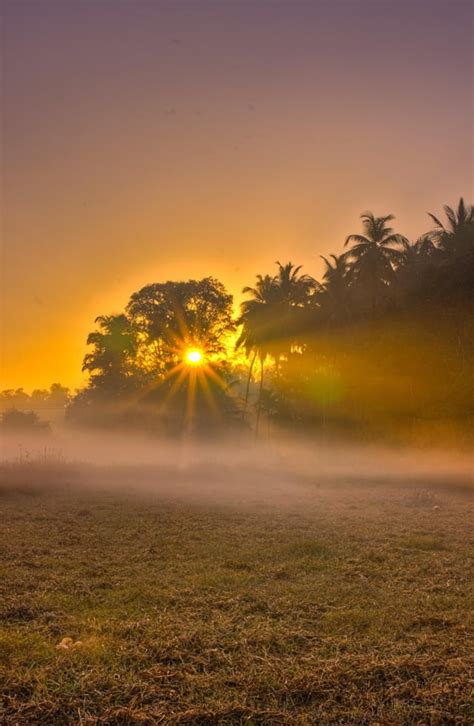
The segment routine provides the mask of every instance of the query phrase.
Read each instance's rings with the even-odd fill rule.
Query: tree
[[[349,312],[350,282],[349,269],[346,255],[330,255],[332,262],[325,257],[321,256],[326,266],[323,276],[323,281],[318,298],[319,304],[323,311],[324,317],[329,321],[344,319],[348,316]]]
[[[36,413],[32,411],[20,411],[13,408],[3,412],[1,419],[1,427],[5,432],[16,433],[41,433],[46,434],[50,432],[50,427],[49,423],[45,421],[41,421]]]
[[[36,410],[48,407],[49,399],[49,389],[34,389],[31,394],[30,399],[31,407]]]
[[[435,223],[436,227],[429,234],[430,239],[434,242],[442,254],[444,258],[461,257],[467,255],[471,256],[474,252],[474,206],[465,204],[464,200],[461,196],[456,210],[447,205],[443,206],[447,219],[447,225],[442,222],[433,213],[428,213]]]
[[[280,302],[280,298],[277,279],[269,275],[257,275],[257,281],[254,288],[247,286],[242,289],[242,294],[249,294],[252,298],[241,303],[241,316],[237,322],[243,326],[239,341],[246,341],[247,346],[258,349],[260,357],[266,357],[270,352],[271,342],[278,337],[278,327],[280,322],[276,313],[276,309]]]
[[[346,238],[345,247],[353,241],[354,245],[345,255],[350,267],[350,273],[353,283],[358,289],[359,294],[368,295],[373,313],[377,311],[381,303],[387,299],[390,286],[394,279],[394,270],[402,259],[402,252],[393,245],[401,246],[407,241],[405,237],[395,232],[386,224],[394,219],[394,215],[388,215],[381,217],[375,217],[370,211],[361,215],[365,234],[351,234]]]
[[[99,325],[99,330],[90,333],[87,339],[87,345],[93,346],[93,351],[85,355],[82,370],[90,373],[92,387],[115,393],[123,392],[129,389],[133,381],[134,367],[134,358],[137,348],[136,336],[126,315],[122,314],[96,317],[95,323]]]
[[[53,383],[49,389],[34,389],[31,394],[30,399],[30,405],[33,410],[50,409],[65,409],[69,401],[70,395],[69,389],[58,383]]]
[[[276,276],[258,275],[255,287],[244,286],[242,293],[252,296],[241,304],[241,316],[238,322],[243,328],[236,345],[244,345],[247,355],[253,353],[247,381],[244,411],[247,407],[248,395],[253,367],[257,356],[260,362],[259,392],[257,406],[256,431],[259,425],[264,376],[264,366],[267,355],[273,357],[278,371],[281,356],[290,352],[295,340],[295,333],[302,328],[301,313],[308,305],[318,285],[313,278],[305,274],[300,274],[301,266],[296,266],[289,262],[284,265],[277,261],[278,271]]]
[[[436,225],[427,235],[435,246],[437,267],[437,273],[433,277],[432,287],[434,296],[446,300],[461,299],[472,300],[474,289],[474,209],[473,205],[466,205],[462,197],[456,210],[445,204],[444,210],[447,218],[446,225],[430,212],[429,215]]]
[[[401,303],[406,299],[412,300],[414,295],[419,295],[423,289],[423,297],[429,296],[429,291],[433,286],[436,274],[439,252],[429,234],[424,234],[413,243],[406,240],[402,243],[401,255],[396,273],[397,281],[397,290]]]
[[[265,356],[270,355],[274,358],[277,365],[280,357],[290,351],[295,339],[295,334],[301,329],[304,318],[302,314],[313,301],[313,296],[319,285],[313,278],[305,274],[300,274],[301,266],[296,266],[289,262],[284,265],[277,261],[278,271],[276,276],[258,275],[255,287],[244,287],[242,292],[251,296],[249,300],[244,301],[241,305],[242,314],[239,323],[243,325],[244,338],[248,339],[249,335],[260,351],[265,351]]]
[[[244,405],[242,411],[242,421],[245,420],[248,404],[252,375],[258,352],[257,342],[252,329],[252,323],[251,316],[247,315],[248,316],[242,316],[237,323],[242,325],[242,329],[236,343],[236,350],[243,347],[247,358],[251,357],[247,375],[245,392],[244,397]]]
[[[150,366],[157,376],[163,375],[182,359],[184,351],[190,347],[196,347],[203,350],[210,357],[223,355],[230,335],[235,328],[232,315],[232,296],[227,293],[222,283],[210,276],[201,280],[190,280],[183,282],[171,282],[150,284],[133,294],[127,307],[127,313],[134,328],[137,332],[139,343],[139,354],[146,361],[148,356]]]
[[[256,276],[257,280],[255,287],[245,286],[242,290],[242,294],[250,294],[252,300],[242,302],[242,309],[245,310],[249,303],[255,302],[267,305],[275,304],[280,301],[280,294],[276,277],[268,275],[263,276],[259,274]]]
[[[30,396],[25,392],[23,388],[19,388],[17,389],[5,389],[0,392],[0,406],[3,410],[13,408],[20,409],[24,409],[30,405]]]
[[[315,279],[306,274],[300,274],[301,265],[296,266],[289,262],[283,265],[277,260],[278,272],[275,281],[279,302],[287,305],[291,307],[303,307],[307,305],[313,292],[318,288],[318,284]]]
[[[50,387],[48,397],[48,405],[52,408],[64,409],[69,402],[70,398],[70,389],[58,383],[53,383]]]
[[[241,302],[241,315],[236,324],[243,326],[236,344],[236,348],[244,347],[247,357],[252,354],[247,380],[243,416],[247,409],[252,373],[257,356],[260,362],[260,381],[257,405],[257,432],[260,413],[264,365],[266,359],[272,349],[272,342],[275,331],[275,308],[279,301],[278,284],[276,278],[268,275],[257,275],[257,281],[254,288],[247,286],[242,289],[243,294],[250,294],[252,299]]]

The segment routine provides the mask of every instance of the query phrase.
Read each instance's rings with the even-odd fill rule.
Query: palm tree
[[[473,205],[466,205],[462,197],[456,210],[446,205],[444,209],[447,219],[446,225],[437,217],[430,213],[429,214],[437,226],[428,234],[436,248],[436,258],[439,263],[437,272],[434,276],[434,289],[436,296],[467,296],[471,298],[474,287],[474,209]]]
[[[428,213],[436,225],[435,229],[428,233],[430,238],[436,245],[441,252],[444,258],[462,256],[473,253],[474,249],[474,206],[465,204],[464,199],[461,197],[456,211],[447,205],[443,206],[447,219],[447,225],[443,224],[434,214]]]
[[[99,325],[99,330],[90,333],[87,339],[87,345],[95,346],[93,351],[85,356],[82,368],[83,371],[87,371],[91,374],[93,385],[115,389],[123,389],[130,372],[130,367],[137,348],[136,338],[130,326],[130,322],[125,314],[116,315],[100,316],[95,319],[95,323]]]
[[[261,410],[261,405],[263,388],[264,376],[264,363],[265,359],[263,355],[260,355],[260,376],[258,397],[257,408],[256,420],[255,427],[255,438],[259,437],[258,436]]]
[[[275,343],[282,334],[281,317],[282,296],[278,278],[267,275],[257,275],[257,281],[254,288],[247,286],[242,289],[242,294],[249,294],[252,298],[241,303],[241,316],[237,323],[243,326],[240,341],[243,337],[259,350],[259,357],[276,356]]]
[[[310,297],[319,284],[310,276],[306,274],[300,274],[301,265],[296,266],[289,262],[283,265],[277,260],[278,272],[276,279],[276,284],[281,302],[292,306],[301,307],[308,304]]]
[[[275,370],[278,377],[280,373],[280,362],[283,355],[289,355],[298,341],[302,332],[306,329],[309,321],[309,313],[314,307],[318,292],[321,290],[321,285],[310,275],[300,273],[302,266],[296,266],[289,262],[283,265],[277,260],[278,272],[275,278],[279,300],[273,314],[276,328],[274,332],[274,339],[272,349],[272,354],[275,360]]]
[[[432,288],[436,271],[439,252],[429,233],[421,236],[413,244],[406,240],[402,243],[400,262],[397,268],[396,274],[399,299],[402,304],[408,294],[409,298],[420,291],[420,286],[424,287],[426,291]]]
[[[276,276],[258,275],[255,287],[244,287],[242,292],[252,297],[241,304],[242,313],[238,323],[242,325],[242,332],[236,345],[245,345],[247,354],[254,353],[250,367],[247,382],[244,410],[246,410],[253,366],[258,356],[260,363],[260,374],[256,424],[256,434],[259,425],[264,376],[264,364],[267,356],[271,355],[275,361],[278,374],[280,357],[291,348],[295,332],[299,327],[299,314],[308,304],[319,284],[307,274],[300,274],[301,266],[296,266],[289,262],[284,265],[277,261],[278,271]]]
[[[325,257],[321,256],[326,266],[323,276],[323,283],[320,287],[320,295],[318,296],[326,316],[329,320],[341,318],[345,317],[349,311],[348,301],[350,280],[348,274],[349,266],[348,268],[347,256],[343,254],[338,256],[331,254],[332,262]]]
[[[422,261],[426,261],[436,255],[436,247],[429,232],[428,234],[421,235],[413,244],[406,240],[402,243],[402,250],[401,261],[403,265],[407,265],[416,264]]]
[[[242,315],[238,322],[242,327],[240,335],[236,343],[236,349],[244,346],[246,357],[252,356],[248,371],[244,401],[244,406],[242,412],[242,422],[244,422],[247,409],[253,370],[258,353],[251,322],[251,315]]]
[[[257,407],[257,413],[256,432],[258,432],[263,384],[263,369],[265,361],[269,353],[272,329],[272,313],[279,300],[277,281],[275,277],[258,275],[255,287],[244,286],[242,293],[252,295],[251,299],[241,302],[241,315],[237,323],[243,327],[236,344],[237,348],[244,346],[247,356],[252,355],[247,380],[244,407],[242,416],[244,417],[247,409],[252,373],[257,357],[260,361],[260,383]]]
[[[254,302],[269,304],[277,302],[279,299],[279,293],[277,281],[274,276],[267,275],[263,276],[259,274],[257,277],[257,281],[255,287],[246,286],[242,289],[242,293],[251,295],[251,301],[244,301],[241,306],[242,310],[245,312],[247,306]]]
[[[387,296],[388,288],[393,281],[395,267],[402,261],[402,252],[393,245],[401,246],[407,241],[405,237],[396,233],[387,224],[395,218],[392,214],[381,217],[375,217],[372,212],[367,212],[361,215],[365,234],[350,234],[345,241],[345,246],[352,242],[356,244],[344,255],[350,264],[350,274],[354,283],[360,288],[365,287],[371,299],[372,311],[376,311],[382,298]]]

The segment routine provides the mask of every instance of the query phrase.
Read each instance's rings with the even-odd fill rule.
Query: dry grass
[[[467,492],[438,489],[413,497],[400,485],[347,486],[341,483],[307,485],[297,497],[274,502],[259,495],[252,506],[238,506],[233,500],[202,503],[168,493],[161,496],[59,486],[58,475],[52,487],[22,488],[19,472],[15,486],[7,486],[4,469],[0,543],[0,670],[2,699],[0,722],[7,724],[330,724],[472,724],[469,661],[470,596],[472,500]],[[82,644],[72,649],[55,647],[66,636]],[[104,479],[122,476],[109,470]],[[63,474],[70,483],[72,471]]]

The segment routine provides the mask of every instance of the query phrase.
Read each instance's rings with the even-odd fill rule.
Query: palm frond
[[[456,229],[457,225],[457,221],[456,214],[453,209],[449,206],[448,205],[444,205],[444,210],[447,217],[451,225],[451,227],[453,231]]]
[[[346,239],[344,245],[345,246],[352,242],[355,242],[359,244],[371,244],[371,240],[366,237],[362,235],[356,234],[350,234]]]
[[[388,236],[384,238],[381,242],[384,246],[391,244],[397,244],[403,246],[410,245],[409,240],[404,236],[400,234],[396,233]]]
[[[444,224],[433,214],[429,212],[426,213],[430,216],[437,226],[438,227],[443,230],[445,229]]]

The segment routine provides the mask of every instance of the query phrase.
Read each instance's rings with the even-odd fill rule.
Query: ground
[[[150,486],[134,488],[134,473],[111,469],[89,473],[95,485],[85,489],[73,474],[55,472],[49,487],[30,482],[8,486],[8,471],[3,477],[0,531],[0,722],[7,724],[232,724],[472,724],[469,626],[472,622],[472,498],[469,489],[447,485],[398,481],[319,481],[308,476],[293,497],[291,488],[235,490],[236,475],[227,477],[234,494],[226,498],[224,484],[203,499],[198,497],[200,479],[178,472],[182,487],[153,491],[153,475],[136,473]],[[64,637],[81,642],[74,647],[57,648]],[[173,473],[156,473],[157,482]]]

